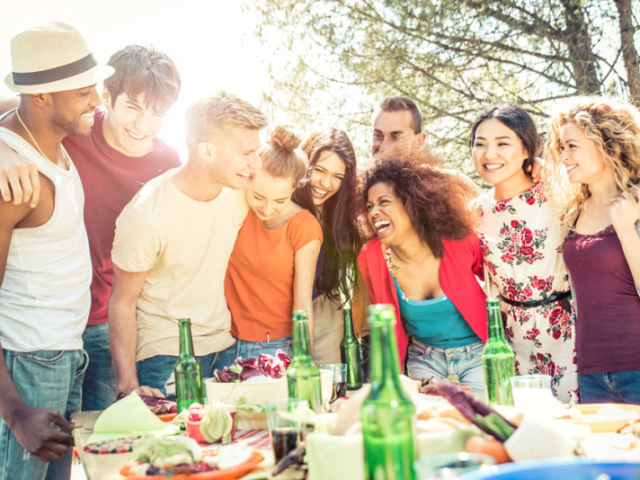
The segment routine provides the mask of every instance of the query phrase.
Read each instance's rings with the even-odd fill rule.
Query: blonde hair
[[[594,97],[574,97],[562,106],[551,118],[545,147],[545,159],[551,167],[551,180],[547,185],[547,190],[565,233],[572,229],[584,203],[591,194],[587,185],[570,183],[560,159],[560,128],[572,122],[579,127],[588,139],[592,141],[603,156],[605,163],[613,171],[617,187],[621,191],[639,191],[636,185],[640,180],[640,110],[622,99]]]
[[[214,95],[199,100],[190,106],[185,113],[185,121],[186,141],[189,152],[194,151],[198,144],[225,133],[228,128],[237,127],[253,130],[260,130],[267,125],[266,117],[259,109],[246,101],[230,93],[222,91]]]
[[[289,125],[277,124],[268,129],[267,134],[268,139],[267,144],[260,149],[258,153],[262,161],[262,171],[276,178],[284,178],[291,177],[293,182],[293,186],[297,188],[305,184],[308,176],[309,164],[308,158],[305,152],[298,148],[302,140],[295,131],[293,127]]]

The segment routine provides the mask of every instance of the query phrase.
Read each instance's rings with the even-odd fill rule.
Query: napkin
[[[132,392],[130,395],[116,402],[103,411],[94,424],[93,433],[87,442],[90,443],[131,436],[146,435],[168,435],[177,434],[179,430],[177,426],[163,422],[149,409],[136,392]]]

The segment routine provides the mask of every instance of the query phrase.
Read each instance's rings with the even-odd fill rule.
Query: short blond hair
[[[267,126],[266,117],[257,107],[231,93],[222,91],[214,95],[199,100],[190,106],[185,113],[185,130],[187,147],[191,153],[200,142],[207,141],[224,133],[229,127],[239,127],[251,130],[260,130]]]
[[[640,181],[640,110],[622,99],[592,96],[590,97],[574,97],[560,107],[551,119],[545,147],[545,158],[552,168],[551,182],[549,182],[549,192],[565,231],[572,229],[576,219],[587,198],[591,195],[587,185],[570,183],[560,159],[560,129],[566,124],[575,123],[602,154],[605,162],[613,172],[617,186],[620,191],[638,191],[636,186]]]

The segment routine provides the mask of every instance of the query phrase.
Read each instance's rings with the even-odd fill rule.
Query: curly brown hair
[[[442,258],[444,254],[443,240],[462,240],[472,233],[474,225],[474,217],[466,207],[467,200],[469,196],[469,188],[457,175],[444,172],[436,167],[424,164],[419,164],[409,158],[388,158],[375,163],[361,175],[360,204],[361,228],[367,241],[375,236],[375,232],[366,218],[366,205],[368,201],[368,192],[375,184],[382,183],[390,186],[395,194],[401,201],[420,240],[427,244],[436,258]]]
[[[560,140],[561,127],[569,123],[575,123],[602,154],[606,165],[613,171],[618,189],[622,191],[637,192],[640,181],[640,111],[633,105],[621,99],[596,96],[594,97],[575,97],[560,105],[550,120],[549,132],[547,137],[545,157],[552,169],[547,188],[551,195],[554,209],[561,219],[561,224],[565,233],[572,229],[584,203],[591,194],[587,185],[570,183],[561,159]]]

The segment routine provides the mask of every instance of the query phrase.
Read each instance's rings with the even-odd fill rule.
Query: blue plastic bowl
[[[501,465],[489,472],[476,471],[460,476],[459,480],[483,480],[487,479],[498,480],[593,480],[602,474],[608,475],[611,480],[640,480],[640,462],[607,462],[582,459],[552,459],[550,460],[510,463]]]

